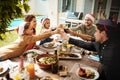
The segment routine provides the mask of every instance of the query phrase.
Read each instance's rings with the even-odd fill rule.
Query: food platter
[[[0,63],[0,68],[3,70],[0,71],[0,75],[4,73],[8,70],[8,66],[4,63]]]
[[[66,59],[71,60],[69,59],[75,60],[83,58],[82,57],[80,53],[71,53],[69,54],[61,54],[59,55],[59,59],[65,59],[68,60]]]
[[[57,44],[53,42],[46,42],[48,43],[44,43],[42,46],[45,48],[49,48],[50,49],[58,47],[57,46]]]
[[[81,79],[88,80],[95,80],[99,78],[99,73],[94,69],[90,67],[81,67],[79,68],[78,68],[76,72],[77,76]],[[82,73],[83,74],[82,76],[80,72],[81,70],[80,69],[86,70],[85,71],[86,74],[85,75]],[[89,76],[85,76],[88,75],[89,74]],[[83,75],[84,75],[84,76],[83,77]]]
[[[75,45],[73,49],[74,51],[75,52],[81,53],[83,50],[82,48],[76,46]]]

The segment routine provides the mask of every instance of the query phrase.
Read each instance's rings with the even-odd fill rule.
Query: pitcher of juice
[[[34,78],[35,76],[35,71],[34,64],[34,60],[32,56],[32,54],[28,54],[27,57],[28,64],[26,66],[26,70],[29,72],[30,78]]]
[[[26,69],[29,73],[30,78],[34,78],[35,76],[35,72],[34,63],[30,63],[26,65]]]

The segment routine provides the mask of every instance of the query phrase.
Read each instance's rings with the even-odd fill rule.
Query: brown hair
[[[30,22],[27,22],[24,27],[24,30],[28,29],[30,25]]]
[[[33,15],[27,15],[27,17],[25,19],[26,22],[31,22],[34,17],[35,19],[35,16]]]
[[[27,15],[27,17],[25,19],[26,22],[31,22],[34,17],[35,19],[35,16],[33,15]],[[34,33],[33,31],[34,35],[36,32],[35,28],[33,28]]]
[[[107,37],[111,38],[110,37],[112,36],[113,38],[112,34],[113,35],[116,28],[112,26],[104,25],[100,24],[96,24],[97,28],[100,32],[105,31],[107,35]]]

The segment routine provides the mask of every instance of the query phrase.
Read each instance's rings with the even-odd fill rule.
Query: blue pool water
[[[14,19],[11,23],[9,27],[9,29],[16,29],[19,25],[19,24],[25,20],[22,19]],[[36,18],[38,24],[42,18],[46,17],[48,16],[37,16]]]

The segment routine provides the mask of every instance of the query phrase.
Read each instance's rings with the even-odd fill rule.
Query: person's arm
[[[78,33],[68,29],[66,32],[74,36],[76,36],[88,41],[94,41],[95,40],[92,36],[80,33]]]
[[[71,38],[69,38],[68,42],[71,44],[73,44],[79,47],[92,51],[96,51],[96,49],[94,43],[95,42],[88,43],[90,42],[84,42],[84,41]]]
[[[73,44],[79,47],[89,50],[96,51],[95,44],[95,42],[90,42],[92,43],[88,42],[85,42],[81,40],[70,38],[64,31],[60,31],[61,37],[67,42],[71,44]]]
[[[24,37],[24,41],[25,40],[27,44],[35,42],[41,40],[45,39],[49,37],[54,34],[57,34],[57,30],[53,31],[47,31],[43,33],[36,35],[29,36],[25,35]]]
[[[92,40],[92,37],[89,35],[78,33],[71,30],[70,29],[70,34],[75,36],[80,37],[85,40],[90,41]]]
[[[76,31],[81,30],[81,25],[78,25],[78,26],[70,28],[69,29],[73,31]]]

